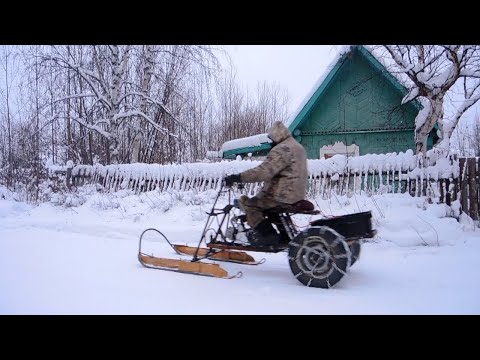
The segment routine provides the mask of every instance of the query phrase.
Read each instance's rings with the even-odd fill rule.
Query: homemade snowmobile
[[[372,227],[370,211],[347,215],[318,219],[310,222],[306,229],[300,231],[292,220],[291,216],[297,214],[316,215],[321,214],[309,200],[302,200],[291,206],[270,209],[264,213],[278,231],[278,244],[274,246],[251,246],[248,241],[253,230],[249,228],[245,216],[240,209],[231,187],[226,187],[222,184],[206,222],[198,246],[192,246],[172,244],[163,233],[151,227],[142,232],[139,243],[138,259],[144,267],[187,273],[224,278],[233,278],[242,276],[241,272],[231,275],[218,264],[210,261],[221,261],[252,265],[259,265],[266,260],[256,261],[248,252],[278,253],[283,251],[288,252],[288,263],[293,274],[303,285],[321,288],[329,288],[338,283],[348,270],[358,259],[360,254],[362,239],[374,237],[376,232]],[[191,260],[164,258],[146,254],[142,249],[142,240],[148,231],[154,231],[164,238],[177,254],[191,256]],[[222,194],[228,198],[228,205],[218,209],[217,204]],[[244,189],[243,184],[238,184],[238,189]]]

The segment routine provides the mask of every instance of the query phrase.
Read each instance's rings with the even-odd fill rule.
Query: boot
[[[273,228],[271,223],[267,220],[263,220],[254,230],[255,231],[250,232],[249,241],[251,245],[256,246],[274,246],[278,245],[279,241],[279,236],[275,229]]]

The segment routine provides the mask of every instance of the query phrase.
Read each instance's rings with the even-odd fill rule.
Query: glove
[[[239,174],[234,174],[232,175],[227,176],[224,178],[225,184],[228,187],[230,187],[235,183],[241,182],[241,178]]]

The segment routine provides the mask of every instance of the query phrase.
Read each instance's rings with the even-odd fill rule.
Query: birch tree
[[[404,74],[410,81],[408,94],[402,99],[402,104],[418,99],[424,108],[419,112],[415,120],[416,128],[415,135],[416,153],[425,153],[427,140],[430,131],[438,124],[440,141],[435,147],[442,153],[448,152],[452,133],[465,112],[480,99],[480,46],[476,45],[385,45],[374,49],[386,51],[393,63],[389,68],[392,72]],[[455,108],[454,114],[447,118],[444,106],[448,95],[454,97],[452,104]]]
[[[91,69],[82,63],[73,62],[69,54],[56,47],[52,48],[51,54],[42,57],[43,59],[51,62],[57,66],[73,71],[87,85],[83,93],[76,93],[66,97],[62,100],[67,101],[71,99],[91,98],[86,114],[80,114],[72,115],[72,119],[88,129],[94,131],[106,139],[108,145],[107,162],[118,163],[120,139],[120,126],[123,120],[136,115],[149,122],[159,131],[166,132],[167,130],[157,125],[153,120],[140,110],[123,106],[125,101],[128,97],[139,97],[159,107],[164,111],[168,113],[167,109],[160,103],[133,89],[127,92],[123,91],[126,79],[126,73],[132,47],[128,45],[124,46],[113,45],[109,46],[92,46],[92,65]],[[89,112],[93,115],[88,117]]]
[[[154,54],[152,45],[146,45],[142,47],[144,58],[142,79],[141,88],[141,92],[147,96],[141,99],[140,111],[147,114],[147,99],[150,95],[151,83],[154,70]],[[143,135],[141,129],[138,129],[134,135],[131,154],[130,162],[136,162],[140,161],[140,149],[141,143],[143,139]]]
[[[149,148],[147,152],[151,154],[155,146],[159,146],[171,161],[180,153],[179,132],[182,127],[182,120],[170,107],[174,108],[178,104],[172,101],[181,90],[179,86],[188,74],[192,64],[198,64],[208,70],[211,60],[216,58],[208,46],[146,46],[135,53],[142,55],[142,59],[134,64],[143,63],[143,73],[139,81],[132,78],[135,52],[139,48],[131,45],[109,45],[107,46],[89,46],[90,58],[83,62],[76,61],[70,55],[70,51],[64,47],[52,46],[50,53],[42,56],[43,60],[60,69],[69,70],[77,77],[77,82],[85,85],[82,92],[74,92],[64,97],[63,101],[84,99],[87,106],[84,113],[71,114],[72,119],[84,127],[100,135],[106,142],[108,146],[106,158],[108,163],[116,163],[125,159],[136,161],[140,158],[140,148],[142,143]],[[126,148],[133,148],[133,155],[121,156],[120,151],[122,146]],[[154,141],[143,141],[143,136],[151,131],[155,132]],[[133,142],[122,132],[127,128],[133,131]],[[131,126],[131,122],[141,122],[143,126]],[[160,66],[162,59],[166,59],[165,67]]]
[[[473,126],[473,132],[471,140],[471,146],[476,157],[480,157],[480,116],[477,115],[475,118],[475,122]]]
[[[1,64],[4,77],[4,92],[2,92],[2,96],[4,105],[5,112],[3,117],[6,121],[6,146],[2,147],[7,150],[3,152],[6,153],[6,161],[4,161],[2,165],[3,169],[7,168],[6,169],[6,180],[7,186],[11,185],[12,177],[13,156],[12,139],[12,119],[11,112],[10,108],[11,104],[10,94],[11,90],[11,83],[10,70],[12,58],[12,52],[8,46],[4,46],[2,50],[1,59],[0,64]]]

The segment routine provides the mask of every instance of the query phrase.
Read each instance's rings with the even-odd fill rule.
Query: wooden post
[[[444,179],[439,179],[437,184],[438,184],[440,191],[440,203],[444,203],[445,199],[444,190]]]
[[[476,192],[477,200],[477,218],[478,220],[480,216],[479,212],[480,208],[480,186],[477,184],[479,184],[480,176],[480,157],[475,160],[477,160],[475,176],[475,181],[477,188],[477,194]]]
[[[72,173],[73,165],[74,167],[73,161],[70,160],[68,161],[67,162],[66,182],[66,185],[69,190],[71,189],[72,183]]]
[[[469,200],[470,200],[469,209],[470,217],[474,220],[478,220],[478,199],[476,179],[476,168],[477,162],[475,158],[469,158],[467,164],[468,162],[468,168]]]
[[[445,197],[446,197],[445,201],[446,205],[451,206],[451,197],[452,199],[451,193],[449,189],[450,189],[450,179],[446,179],[444,180],[445,186]]]
[[[468,176],[466,158],[462,158],[459,160],[460,168],[460,178],[459,182],[460,186],[460,190],[461,194],[460,195],[461,207],[463,212],[468,213]]]
[[[407,185],[409,193],[413,198],[415,195],[414,180],[410,178],[410,175],[408,175],[407,184],[409,185]]]
[[[456,201],[458,197],[458,193],[459,189],[458,188],[458,184],[459,178],[453,178],[452,181],[453,182],[451,194],[452,198],[451,199],[452,201]],[[454,154],[452,159],[452,156],[451,159],[451,163],[453,166],[453,163],[458,161],[459,160],[457,154]]]
[[[452,191],[452,201],[456,201],[458,198],[458,190],[459,192],[458,186],[459,178],[455,178],[451,181],[453,182]]]

